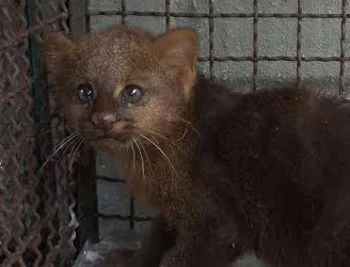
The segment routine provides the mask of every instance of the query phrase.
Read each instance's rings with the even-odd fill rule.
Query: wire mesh
[[[330,11],[323,13],[304,13],[302,7],[302,0],[294,0],[290,2],[297,2],[297,12],[273,13],[268,13],[260,12],[258,7],[260,2],[265,2],[267,1],[252,0],[248,1],[253,6],[253,12],[233,13],[227,12],[223,13],[217,12],[214,13],[214,0],[208,0],[209,12],[205,13],[197,12],[170,12],[171,1],[165,0],[165,12],[158,12],[140,11],[126,10],[126,0],[123,0],[121,10],[90,10],[89,15],[121,16],[124,24],[126,16],[134,16],[147,17],[149,16],[166,18],[166,24],[168,28],[170,23],[170,18],[205,18],[209,20],[209,57],[199,57],[199,62],[209,62],[210,66],[215,62],[225,62],[229,61],[238,62],[253,62],[254,68],[252,77],[254,90],[256,87],[256,82],[258,62],[267,61],[275,62],[280,61],[294,62],[298,63],[296,71],[300,80],[300,62],[339,62],[341,67],[339,79],[344,80],[344,63],[350,61],[350,57],[345,55],[346,28],[347,20],[350,16],[347,12],[347,0],[338,0],[333,2],[338,2],[341,7],[341,13],[334,13]],[[219,18],[253,18],[253,52],[251,56],[214,56],[214,39],[213,34],[215,30],[213,20]],[[261,18],[275,18],[279,19],[288,18],[294,18],[298,20],[296,32],[298,43],[296,48],[297,56],[258,56],[258,20]],[[341,21],[340,52],[339,56],[303,56],[301,53],[301,32],[303,19],[340,19]],[[344,89],[344,84],[340,82],[340,92]],[[242,1],[234,1],[239,5]],[[220,5],[220,1],[215,4]],[[212,77],[213,70],[210,71]]]
[[[67,17],[68,19],[67,1],[51,0],[42,1],[38,0],[5,0],[0,2],[0,111],[2,115],[0,119],[0,260],[1,266],[69,266],[77,252],[74,243],[77,224],[74,210],[75,206],[74,190],[75,184],[72,174],[69,170],[69,157],[58,159],[54,157],[44,164],[55,144],[66,137],[65,123],[49,93],[47,80],[43,73],[43,69],[39,59],[39,46],[43,30],[51,30],[68,32]]]

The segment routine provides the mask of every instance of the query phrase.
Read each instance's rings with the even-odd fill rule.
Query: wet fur
[[[293,267],[314,266],[350,266],[350,215],[349,211],[350,133],[350,112],[344,100],[339,97],[324,96],[304,88],[284,87],[248,93],[233,93],[229,88],[195,76],[193,68],[197,54],[195,40],[189,32],[176,32],[155,49],[158,38],[135,28],[126,28],[122,26],[112,28],[103,33],[88,35],[74,44],[64,38],[55,36],[47,41],[46,46],[48,67],[56,82],[56,91],[68,118],[72,125],[81,130],[86,139],[97,133],[88,122],[92,112],[121,112],[113,97],[115,88],[130,82],[152,88],[155,92],[142,107],[136,106],[122,111],[132,117],[140,132],[157,144],[164,154],[148,140],[142,138],[138,139],[139,147],[117,146],[107,144],[94,147],[110,153],[125,173],[129,190],[140,200],[157,208],[162,215],[155,221],[142,250],[137,253],[133,266],[189,267],[194,266],[225,266],[251,248],[263,259],[277,266]],[[89,112],[73,100],[75,87],[84,79],[94,82],[99,89],[99,98]],[[177,41],[180,46],[167,56],[167,49],[171,50]],[[159,135],[151,134],[149,130],[156,130]]]

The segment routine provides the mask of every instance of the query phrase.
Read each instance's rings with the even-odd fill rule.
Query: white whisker
[[[186,128],[183,135],[178,139],[175,141],[179,142],[184,139],[187,133],[188,127],[186,127]]]
[[[147,161],[149,165],[150,168],[152,168],[152,164],[150,160],[146,149],[145,149],[143,144],[142,143],[141,141],[139,144],[145,155],[147,159]]]
[[[135,140],[135,144],[137,147],[141,158],[141,162],[142,166],[141,164],[142,170],[143,180],[145,180],[145,171],[144,160],[141,149],[137,141],[138,140]]]
[[[39,169],[38,172],[40,172],[48,163],[53,157],[55,155],[66,145],[76,138],[78,135],[78,133],[77,132],[70,135],[65,138],[57,145],[59,147],[55,148],[54,147],[54,151],[50,153],[50,154],[47,159],[42,165]]]
[[[165,158],[168,162],[175,173],[177,177],[178,175],[178,174],[174,166],[171,161],[162,149],[153,141],[144,135],[142,133],[141,136],[142,137],[149,142],[155,146],[158,150]]]
[[[80,148],[83,142],[83,140],[78,140],[75,144],[72,150],[72,155],[71,159],[69,163],[69,167],[71,171],[73,168],[73,166],[76,155]]]
[[[59,161],[61,161],[65,155],[66,155],[72,152],[76,145],[79,141],[80,139],[78,135],[76,136],[71,140],[70,144],[66,146],[66,147],[63,151]],[[69,152],[66,151],[70,150],[69,151]]]
[[[183,149],[179,147],[176,143],[172,141],[168,138],[162,135],[155,131],[151,130],[143,130],[150,134],[152,134],[158,137],[163,139],[183,153],[186,153]]]
[[[133,156],[133,161],[132,166],[133,164],[133,171],[135,168],[136,155],[135,151],[134,146],[135,139],[133,139],[131,143],[132,154]]]

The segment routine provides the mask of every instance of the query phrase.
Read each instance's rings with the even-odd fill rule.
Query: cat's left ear
[[[73,42],[61,33],[51,33],[45,35],[43,42],[41,46],[42,48],[42,52],[46,65],[47,68],[50,73],[54,73],[58,66],[61,62],[62,57],[65,55],[75,46]]]
[[[172,29],[155,39],[154,44],[157,53],[160,60],[162,64],[174,71],[178,78],[181,82],[184,90],[185,97],[188,98],[191,96],[191,90],[195,82],[196,78],[196,66],[199,49],[199,44],[196,32],[192,29],[186,28],[178,28],[176,29]]]

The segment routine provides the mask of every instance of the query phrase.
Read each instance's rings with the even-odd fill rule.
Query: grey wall
[[[232,56],[237,57],[253,56],[253,18],[222,17],[213,19],[213,56],[218,57]],[[304,18],[301,22],[301,55],[307,57],[340,57],[341,17],[336,18]],[[258,18],[257,30],[258,36],[257,42],[258,48],[258,56],[267,56],[271,57],[284,56],[295,57],[297,53],[297,18],[269,18]],[[301,62],[301,76],[303,80],[316,84],[318,89],[336,93],[339,89],[339,82],[340,62]],[[235,90],[250,91],[252,87],[253,63],[248,61],[242,62],[215,62],[213,66],[213,75],[234,84]],[[129,197],[122,185],[99,181],[99,203],[100,211],[107,213],[120,213],[128,216],[130,203]],[[96,31],[101,30],[112,24],[121,23],[121,16],[117,14],[122,10],[122,0],[91,0],[89,7],[91,30]],[[257,81],[258,89],[273,82],[295,79],[297,62],[276,61],[276,62],[262,61],[257,63]],[[201,44],[200,57],[209,57],[209,18],[202,18],[170,17],[170,27],[183,26],[193,27],[197,29],[200,37]],[[341,14],[341,0],[303,0],[302,5],[302,13],[323,14]],[[253,0],[213,0],[213,13],[240,13],[251,14],[253,10]],[[278,13],[297,13],[297,0],[259,0],[258,7],[258,12],[267,14]],[[170,12],[181,13],[209,13],[209,1],[203,0],[170,0]],[[131,15],[125,17],[125,23],[146,27],[157,33],[162,33],[166,28],[166,18],[162,16],[139,16]],[[126,12],[165,12],[165,0],[126,0]],[[100,154],[97,159],[99,174],[114,177],[115,173],[108,158]],[[102,235],[106,235],[115,228],[128,228],[128,223],[101,219]],[[209,63],[199,63],[199,67],[207,74],[209,73]],[[348,40],[344,40],[345,56],[350,56],[350,48]],[[347,77],[350,72],[349,63],[345,63],[345,73]],[[145,224],[138,223],[136,228],[142,230]],[[142,209],[137,209],[138,213],[142,213]]]

